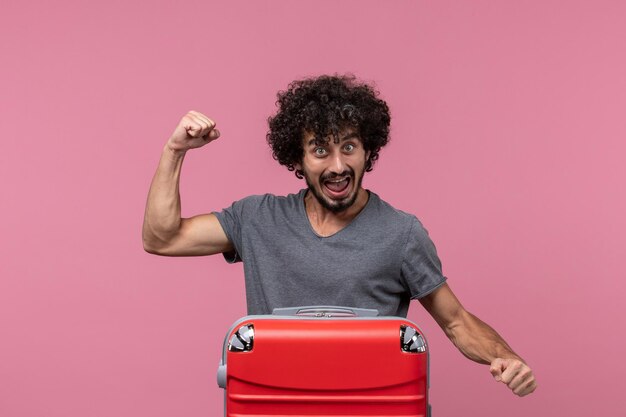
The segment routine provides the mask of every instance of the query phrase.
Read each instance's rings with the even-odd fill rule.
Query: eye
[[[352,144],[347,144],[344,146],[344,150],[346,150],[348,152],[352,152],[355,148],[356,147]]]
[[[322,156],[326,154],[326,149],[322,147],[318,147],[314,149],[314,153],[318,156]]]

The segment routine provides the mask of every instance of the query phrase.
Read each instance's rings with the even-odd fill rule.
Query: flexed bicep
[[[204,214],[182,219],[178,233],[165,244],[150,253],[166,256],[201,256],[233,251],[233,246],[214,213],[209,214]]]

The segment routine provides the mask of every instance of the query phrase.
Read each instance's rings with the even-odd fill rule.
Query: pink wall
[[[467,308],[498,330],[535,370],[540,386],[533,395],[520,399],[492,379],[487,367],[468,361],[450,343],[418,302],[413,305],[409,317],[423,324],[432,348],[432,406],[436,416],[562,416],[617,415],[623,412],[624,289],[626,236],[625,152],[626,64],[626,6],[621,1],[452,1],[440,2],[410,1],[136,2],[22,2],[7,0],[0,11],[0,130],[2,137],[0,223],[0,415],[13,417],[136,416],[220,416],[223,397],[214,380],[223,336],[230,323],[246,313],[241,266],[228,266],[219,258],[160,258],[143,252],[140,235],[145,199],[163,145],[184,112],[195,108],[218,122],[223,138],[187,156],[181,186],[184,217],[221,208],[250,193],[289,193],[303,184],[272,160],[264,140],[267,116],[274,111],[275,93],[294,78],[314,74],[351,71],[362,78],[375,81],[393,111],[392,140],[364,184],[393,204],[420,217],[436,242],[450,285]]]

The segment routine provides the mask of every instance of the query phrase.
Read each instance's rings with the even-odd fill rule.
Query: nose
[[[343,174],[346,170],[347,172],[348,168],[345,160],[344,159],[344,155],[340,152],[336,152],[333,156],[332,163],[329,169],[332,172],[338,175]]]

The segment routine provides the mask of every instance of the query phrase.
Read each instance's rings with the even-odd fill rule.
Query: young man
[[[471,360],[488,365],[495,380],[504,382],[516,395],[523,396],[533,392],[537,385],[532,370],[492,328],[464,309],[446,282],[436,250],[426,231],[416,217],[393,208],[360,184],[365,172],[371,170],[381,148],[387,143],[390,119],[387,105],[370,86],[359,82],[352,76],[323,76],[293,82],[287,90],[278,94],[278,113],[269,120],[270,129],[266,137],[275,159],[306,181],[307,188],[284,197],[266,195],[246,197],[220,212],[181,218],[178,186],[183,159],[188,150],[204,146],[220,136],[214,121],[194,110],[184,116],[167,142],[149,192],[143,227],[144,249],[150,253],[168,256],[195,256],[222,253],[228,262],[244,261],[248,314],[270,314],[275,307],[311,305],[340,305],[378,309],[382,315],[406,316],[410,299],[418,299],[460,351]]]

